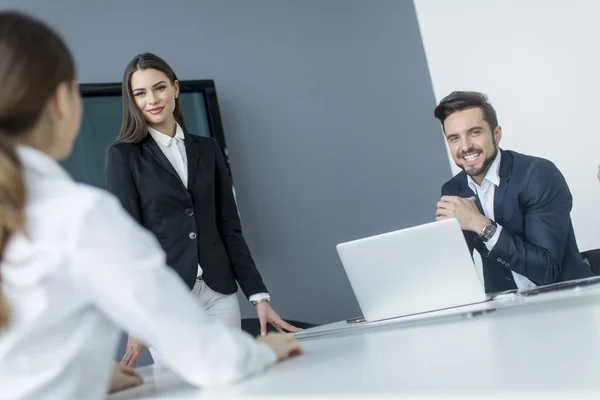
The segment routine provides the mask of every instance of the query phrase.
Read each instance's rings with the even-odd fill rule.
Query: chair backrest
[[[591,268],[592,272],[596,275],[600,275],[600,249],[596,249],[583,252],[581,254],[583,258],[586,263]]]

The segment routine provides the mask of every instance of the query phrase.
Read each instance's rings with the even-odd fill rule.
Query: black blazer
[[[184,185],[176,172],[153,138],[149,135],[140,143],[119,143],[108,148],[106,182],[107,189],[118,197],[125,209],[143,226],[154,233],[167,255],[167,262],[191,289],[195,283],[198,262],[203,270],[203,278],[208,286],[219,293],[230,294],[237,291],[236,279],[247,297],[267,290],[253,260],[249,249],[243,237],[240,221],[232,190],[232,184],[226,163],[215,139],[186,134],[184,139],[188,162],[188,189]]]
[[[593,276],[592,272],[584,262],[577,245],[570,216],[572,205],[572,197],[564,177],[553,163],[547,160],[513,152],[501,150],[500,185],[495,189],[494,206],[495,221],[503,227],[499,239],[492,251],[488,252],[485,245],[474,232],[464,231],[465,238],[472,252],[475,247],[482,256],[485,288],[488,293],[517,288],[511,270],[519,273],[538,285],[542,285]],[[471,197],[475,194],[468,186],[466,173],[462,171],[442,186],[442,195],[451,195],[463,197]],[[484,214],[478,198],[477,203],[479,211]]]

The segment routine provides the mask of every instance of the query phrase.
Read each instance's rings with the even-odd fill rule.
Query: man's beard
[[[494,153],[485,159],[484,160],[481,167],[475,170],[473,169],[468,170],[463,165],[455,164],[460,168],[469,176],[474,177],[480,176],[486,174],[491,165],[496,157],[498,152],[498,147],[494,142]],[[463,154],[468,153],[472,151],[470,148],[468,151],[461,153]]]

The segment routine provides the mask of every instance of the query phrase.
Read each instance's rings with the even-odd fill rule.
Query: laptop
[[[457,219],[448,219],[339,244],[336,248],[364,317],[369,322],[485,302],[490,298],[486,295],[483,283],[480,279]]]

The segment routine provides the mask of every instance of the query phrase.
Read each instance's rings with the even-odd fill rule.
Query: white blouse
[[[0,266],[2,277],[2,291],[10,302],[12,314],[11,326],[0,334],[0,399],[100,399],[105,397],[108,387],[112,362],[121,328],[162,353],[166,364],[189,383],[200,386],[230,382],[257,372],[276,362],[276,355],[267,345],[257,342],[249,335],[239,330],[230,329],[220,322],[209,319],[190,297],[190,292],[173,270],[167,267],[164,253],[154,236],[136,223],[122,208],[117,199],[105,191],[74,182],[55,160],[32,148],[19,146],[18,153],[23,163],[28,191],[26,233],[14,235],[7,245],[4,260]]]

